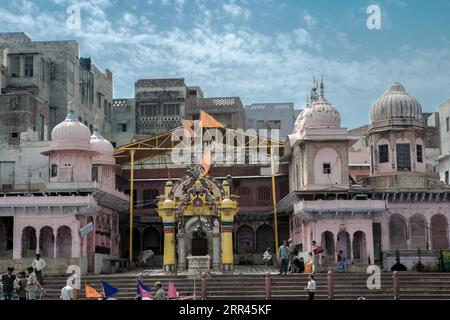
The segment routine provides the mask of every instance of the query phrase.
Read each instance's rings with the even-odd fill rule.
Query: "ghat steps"
[[[207,279],[207,299],[244,300],[265,299],[265,281],[264,274],[226,274],[222,275],[209,275]],[[450,299],[450,273],[427,273],[399,272],[400,299]],[[334,274],[334,300],[340,300],[345,299],[354,300],[359,297],[363,297],[369,300],[391,300],[394,296],[392,285],[392,273],[381,273],[381,289],[375,290],[368,290],[366,283],[369,275],[364,273],[347,273],[345,274]],[[277,275],[271,274],[272,290],[272,299],[308,299],[304,288],[308,280],[308,274],[299,274]],[[114,274],[112,275],[86,276],[82,277],[82,290],[80,297],[84,296],[83,289],[85,282],[101,292],[101,280],[105,280],[120,291],[114,296],[119,299],[134,299],[136,292],[136,274]],[[155,281],[160,281],[165,289],[169,281],[173,282],[181,296],[191,296],[194,292],[194,280],[192,276],[180,275],[150,275],[142,277],[143,282],[152,288]],[[60,291],[66,282],[67,276],[51,276],[45,278],[45,287],[47,291],[46,299],[59,299]],[[317,283],[316,299],[328,299],[327,274],[322,273],[314,275]],[[197,300],[201,297],[200,279],[197,275],[195,282],[195,289]]]

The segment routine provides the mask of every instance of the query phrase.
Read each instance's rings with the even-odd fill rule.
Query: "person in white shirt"
[[[62,300],[73,300],[73,288],[68,283],[66,286],[62,288],[60,298]]]
[[[35,271],[36,276],[38,281],[42,286],[43,284],[43,278],[42,271],[45,267],[46,266],[46,262],[42,259],[40,258],[40,254],[36,254],[36,258],[33,260],[32,265],[32,266]]]
[[[67,282],[66,282],[68,286],[72,287],[72,300],[78,300],[79,296],[79,292],[80,288],[79,284],[79,280],[77,280],[77,276],[75,270],[73,270],[71,275],[68,277]]]
[[[306,287],[305,288],[308,292],[308,300],[314,300],[314,296],[316,289],[316,283],[313,275],[310,275],[309,278],[309,280]]]

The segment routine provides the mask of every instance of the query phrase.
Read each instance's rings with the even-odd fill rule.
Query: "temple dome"
[[[110,142],[101,135],[97,128],[95,127],[94,132],[90,138],[90,144],[92,145],[92,149],[98,153],[93,158],[93,164],[114,164],[115,162],[113,155],[114,153],[114,148]]]
[[[422,111],[420,103],[414,98],[408,95],[404,87],[399,82],[394,82],[382,96],[374,102],[370,110],[370,117],[372,123],[379,121],[395,119],[411,119],[421,121],[422,117]]]
[[[321,95],[317,100],[313,102],[310,108],[309,112],[304,115],[304,119],[303,128],[340,128],[341,122],[341,118],[339,113],[335,107],[330,103]]]
[[[79,121],[71,109],[65,120],[54,127],[52,131],[51,138],[54,143],[58,143],[66,141],[73,141],[84,142],[89,143],[90,137],[90,132],[89,128]]]

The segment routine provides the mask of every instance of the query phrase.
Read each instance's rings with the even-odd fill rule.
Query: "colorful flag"
[[[85,287],[85,294],[86,298],[101,298],[102,296],[102,294],[97,291],[92,287],[86,284]]]
[[[153,296],[151,292],[151,289],[146,286],[138,279],[137,280],[137,292],[141,297],[142,298],[146,298],[153,299]]]
[[[225,126],[215,119],[210,115],[202,110],[200,112],[200,124],[199,122],[200,127],[205,128],[225,128],[223,127]]]
[[[168,286],[168,298],[170,299],[174,299],[178,298],[178,294],[179,295],[172,281],[169,281]]]
[[[200,159],[200,163],[204,169],[200,176],[203,177],[207,175],[211,167],[211,151],[208,147],[208,149],[206,149],[201,160]]]
[[[112,296],[118,292],[118,289],[112,286],[106,282],[104,281],[102,281],[103,290],[106,297]]]

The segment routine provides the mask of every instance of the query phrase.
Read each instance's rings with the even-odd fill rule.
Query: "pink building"
[[[97,129],[91,136],[90,130],[70,111],[65,120],[55,127],[52,132],[52,141],[42,155],[48,156],[49,179],[42,190],[32,190],[26,193],[6,194],[0,197],[0,265],[2,269],[7,265],[15,265],[18,270],[22,270],[29,266],[35,254],[40,253],[47,263],[47,272],[64,273],[70,264],[79,265],[83,273],[90,272],[101,273],[104,259],[119,258],[119,213],[127,210],[129,201],[127,196],[117,190],[115,185],[116,165],[113,156],[114,150],[111,144],[101,136]]]
[[[424,126],[419,102],[408,95],[401,84],[395,82],[372,106],[370,111],[371,121],[367,138],[370,154],[370,170],[362,168],[361,172],[349,170],[349,164],[358,162],[365,163],[364,155],[349,153],[349,147],[356,141],[347,134],[347,130],[340,127],[341,121],[339,113],[325,98],[322,83],[319,94],[317,86],[312,90],[312,100],[308,108],[299,115],[292,134],[287,137],[284,153],[289,160],[290,193],[279,204],[279,211],[290,214],[291,235],[295,243],[307,251],[311,251],[311,244],[314,239],[325,248],[324,254],[329,264],[334,265],[338,252],[342,250],[350,264],[350,270],[362,270],[365,265],[376,263],[388,270],[395,262],[395,252],[399,249],[401,262],[412,271],[418,262],[418,248],[426,270],[438,270],[440,249],[449,249],[449,227],[450,211],[449,198],[450,188],[439,182],[438,178],[425,163]],[[358,184],[350,182],[358,175],[364,176],[364,172],[370,175],[360,180]]]

